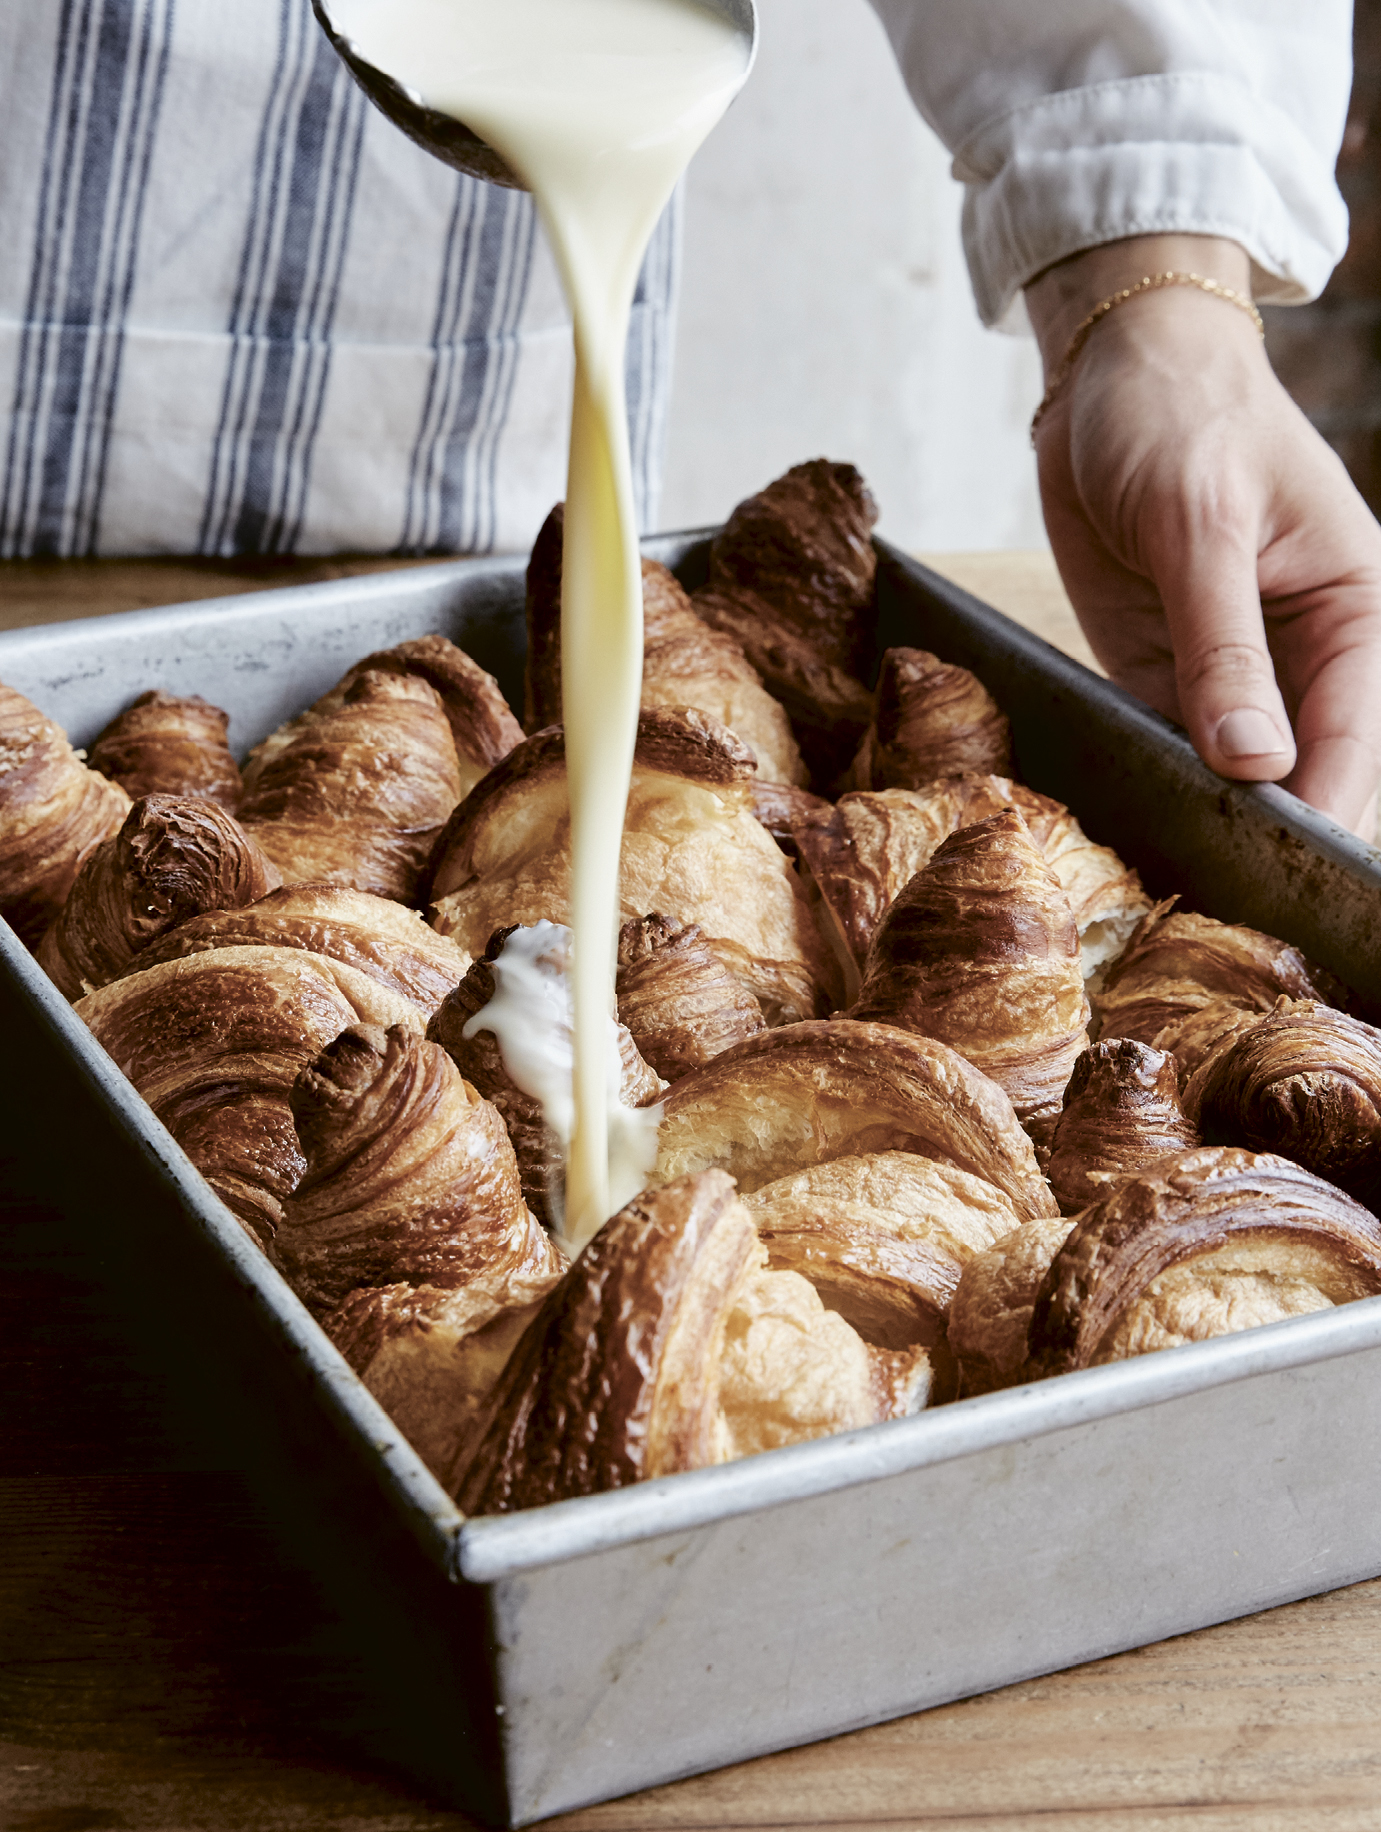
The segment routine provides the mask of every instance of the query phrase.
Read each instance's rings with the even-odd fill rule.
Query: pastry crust
[[[1105,1194],[1109,1180],[1138,1171],[1165,1154],[1191,1149],[1201,1141],[1181,1106],[1176,1062],[1172,1056],[1128,1037],[1096,1042],[1077,1059],[1064,1096],[1063,1110],[1055,1130],[1046,1174],[1063,1212],[1072,1216]]]
[[[1381,1202],[1381,1031],[1320,1002],[1280,1000],[1269,1014],[1248,1017],[1241,1027],[1226,1033],[1209,1052],[1185,1088],[1185,1105],[1198,1119],[1206,1142],[1278,1152],[1374,1208]]]
[[[1119,1184],[1080,1216],[1041,1285],[1028,1333],[1031,1369],[1048,1376],[1212,1336],[1381,1292],[1381,1221],[1342,1192],[1282,1157],[1227,1147],[1203,1147],[1167,1158]]]
[[[656,1177],[662,1183],[717,1166],[731,1174],[746,1194],[799,1170],[838,1159],[892,1151],[912,1152],[981,1177],[1005,1196],[1020,1219],[1056,1213],[1055,1201],[1038,1168],[1033,1148],[1000,1088],[944,1043],[886,1025],[838,1019],[771,1030],[732,1049],[672,1086],[665,1095]]]
[[[152,794],[135,802],[116,836],[99,844],[81,866],[65,904],[37,949],[38,961],[70,1001],[118,977],[161,935],[201,912],[252,903],[279,883],[277,870],[227,811],[212,800]]]
[[[1074,1226],[1072,1219],[1039,1219],[1022,1225],[971,1259],[963,1268],[947,1319],[947,1344],[957,1366],[957,1396],[961,1399],[1008,1388],[1027,1378],[1028,1333],[1036,1298],[1050,1267]]]
[[[788,785],[805,783],[806,773],[785,711],[766,689],[737,641],[705,624],[694,612],[691,601],[672,573],[658,562],[642,560],[644,633],[642,708],[694,706],[733,731],[754,753],[761,778]],[[526,603],[528,642],[525,681],[525,721],[530,732],[561,722],[560,606],[562,574],[563,504],[556,505],[539,533],[528,569]]]
[[[855,467],[819,459],[794,467],[764,490],[740,503],[711,545],[707,586],[693,595],[692,605],[702,621],[736,639],[767,687],[785,707],[815,787],[828,788],[847,768],[872,716],[872,696],[862,681],[870,669],[876,556],[870,540],[877,507]]]
[[[241,774],[227,743],[229,715],[197,695],[183,697],[152,689],[142,694],[105,727],[89,751],[88,766],[121,785],[132,798],[158,794],[208,799],[234,814],[241,794]]]
[[[241,822],[279,867],[286,883],[329,881],[410,903],[434,842],[462,793],[455,745],[440,696],[428,682],[414,675],[372,670],[361,673],[257,746],[245,763]]]
[[[643,1058],[669,1084],[767,1027],[759,1001],[749,987],[732,975],[706,943],[698,927],[655,913],[626,922],[621,928],[617,956],[616,997],[620,1021],[627,1027]]]
[[[860,790],[918,789],[929,782],[967,772],[1009,777],[1013,768],[1009,721],[975,674],[921,649],[895,648],[884,652],[877,684],[874,717],[856,755],[851,774],[853,787]]]
[[[131,970],[225,947],[256,946],[296,948],[323,955],[364,973],[390,991],[408,999],[429,1017],[470,968],[470,956],[453,942],[435,932],[419,913],[387,898],[329,883],[302,883],[275,890],[247,907],[211,911],[181,923],[145,949]]]
[[[282,1204],[305,1168],[289,1108],[289,1095],[300,1068],[347,1026],[360,1021],[422,1030],[421,1015],[405,1000],[348,966],[305,951],[264,947],[234,947],[151,966],[85,996],[73,1008],[256,1242],[268,1247],[282,1217]]]
[[[949,1044],[1004,1089],[1023,1124],[1051,1128],[1076,1058],[1087,1045],[1088,1001],[1084,994],[1077,930],[1069,903],[1054,873],[1045,865],[1022,816],[1010,809],[949,836],[892,904],[873,939],[859,996],[848,1015],[863,1021],[890,1023]]]
[[[306,1169],[286,1203],[276,1242],[280,1261],[299,1295],[321,1313],[356,1289],[400,1282],[455,1290],[481,1274],[504,1270],[542,1278],[562,1269],[557,1251],[523,1202],[516,1160],[499,1112],[462,1078],[443,1049],[402,1027],[355,1025],[343,1031],[298,1074],[289,1101]]]
[[[131,800],[119,785],[86,768],[67,741],[65,732],[19,693],[0,682],[0,913],[27,946],[34,947],[61,909],[83,859],[95,846],[118,830],[129,809]]]
[[[755,993],[769,1022],[786,1022],[830,1009],[841,988],[794,871],[751,812],[752,754],[726,727],[691,709],[660,709],[642,715],[624,831],[620,893],[622,920],[656,909],[699,928],[720,961]],[[477,955],[498,926],[568,920],[570,833],[563,732],[554,727],[527,740],[464,800],[438,842],[432,863],[433,925]]]

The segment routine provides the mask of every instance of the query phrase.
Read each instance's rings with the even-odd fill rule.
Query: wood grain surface
[[[81,1150],[80,1138],[17,1136],[0,1110],[0,1826],[7,1832],[299,1832],[445,1832],[471,1824],[400,1777],[351,1759],[351,1725],[365,1679],[358,1654],[240,1471],[218,1465],[215,1447],[170,1438],[158,1396],[170,1373],[107,1279],[102,1249],[80,1246],[42,1194],[45,1156]],[[1084,1832],[1267,1832],[1381,1828],[1381,1580],[861,1732],[644,1793],[549,1822],[565,1832],[896,1827],[1015,1832],[1070,1826]],[[81,615],[296,579],[309,570],[276,565],[267,577],[221,564],[89,562],[0,567],[0,625]],[[951,575],[1057,641],[1070,641],[1048,555],[941,557]]]

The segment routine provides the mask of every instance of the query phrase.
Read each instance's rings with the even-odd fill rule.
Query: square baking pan
[[[514,1826],[680,1776],[880,1721],[1381,1573],[1381,1298],[993,1395],[842,1436],[506,1517],[466,1520],[17,941],[0,922],[0,1067],[9,1122],[41,1129],[61,1121],[82,1146],[53,1160],[70,1225],[102,1240],[113,1278],[150,1292],[179,1374],[168,1386],[209,1455],[250,1461],[358,1632],[377,1682],[379,1734],[359,1732],[445,1800]],[[1290,939],[1353,986],[1369,1015],[1381,1011],[1381,856],[1278,789],[1234,787],[1208,772],[1176,728],[990,608],[883,544],[878,587],[879,646],[910,641],[977,671],[1011,717],[1020,777],[1069,804],[1089,832],[1139,868],[1150,891]],[[0,634],[0,676],[64,725],[79,747],[145,687],[201,693],[231,713],[231,743],[240,752],[329,687],[362,654],[435,629],[457,640],[521,702],[523,561],[481,559]],[[646,543],[692,586],[703,577],[708,536],[700,532]]]

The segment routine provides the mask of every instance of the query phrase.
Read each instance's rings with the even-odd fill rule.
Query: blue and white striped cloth
[[[482,552],[526,547],[563,485],[572,357],[567,315],[530,198],[455,175],[416,148],[365,103],[317,28],[306,0],[16,0],[0,13],[0,326],[0,557],[170,553]],[[631,435],[643,526],[654,526],[669,373],[680,223],[674,204],[655,235],[638,290],[628,361]]]

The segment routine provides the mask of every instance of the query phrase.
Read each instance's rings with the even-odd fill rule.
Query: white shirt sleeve
[[[1351,5],[1340,0],[871,0],[887,28],[916,106],[954,154],[952,172],[965,185],[964,239],[975,295],[985,324],[1022,317],[1020,288],[1044,268],[1084,248],[1136,234],[1185,232],[1230,237],[1252,258],[1254,291],[1263,302],[1298,303],[1317,296],[1347,245],[1347,212],[1332,175],[1346,117],[1351,73]]]

